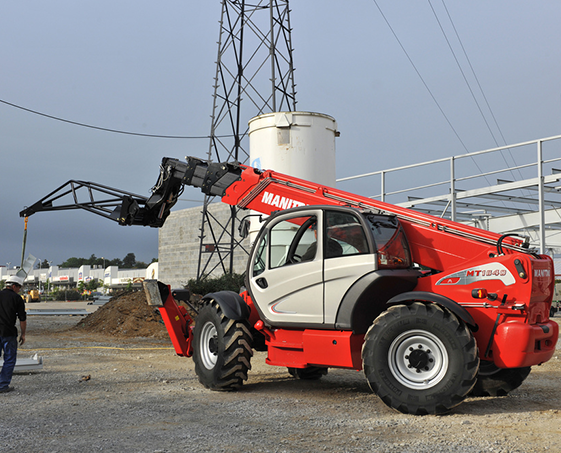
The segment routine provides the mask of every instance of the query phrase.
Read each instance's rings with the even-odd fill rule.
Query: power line
[[[502,138],[505,145],[507,144],[506,140],[499,125],[491,107],[481,85],[474,69],[461,39],[447,7],[444,0],[442,0],[442,3],[446,12],[455,34],[473,75],[485,102],[487,107],[500,134]]]
[[[373,0],[383,18],[414,69],[446,120],[465,149],[466,153],[469,153],[468,149],[453,126],[441,107],[409,55],[378,4],[376,0]],[[496,145],[498,144],[494,134],[486,118],[454,51],[446,33],[430,0],[428,2],[444,37],[469,90],[479,110]],[[446,7],[444,0],[442,0],[445,9],[451,24],[471,69],[473,75],[477,83],[498,130],[503,140],[507,144],[505,139],[494,115],[473,68],[448,10]],[[471,159],[481,174],[483,173],[480,167],[472,156]],[[500,154],[507,165],[509,165],[501,150]],[[511,157],[516,165],[516,162],[509,149]],[[485,180],[489,182],[487,176],[484,176]]]
[[[376,0],[373,0],[381,15],[384,20],[411,64],[435,103],[443,116],[458,139],[467,153],[469,151],[467,147],[461,138],[435,97],[422,76],[395,32],[391,25],[378,4]]]
[[[461,73],[463,78],[480,113],[494,141],[496,146],[499,147],[499,144],[487,120],[471,86],[464,71],[463,70],[461,65],[447,35],[433,6],[431,0],[428,0],[429,5],[437,22],[447,44],[452,54],[457,66]],[[456,35],[459,41],[459,36],[456,31]],[[448,16],[451,22],[451,19],[449,15]],[[472,67],[472,72],[474,73]],[[464,54],[465,56],[465,49]]]
[[[487,98],[461,39],[444,0],[441,0],[451,25],[474,78],[481,94],[484,100],[488,110],[501,137],[505,146],[507,143],[496,118]],[[429,0],[429,4],[444,36],[468,87],[477,106],[490,132],[497,147],[500,146],[481,108],[469,83],[453,50],[450,42],[441,24],[430,0]],[[508,152],[516,167],[517,163],[510,149],[509,148]],[[501,150],[500,154],[508,167],[510,165]],[[518,168],[518,172],[522,177],[522,172]],[[514,176],[513,172],[510,173]]]
[[[483,98],[490,113],[494,123],[505,145],[507,144],[507,142],[500,127],[483,89],[474,69],[466,50],[461,39],[444,0],[441,1],[443,5],[458,41],[476,82]],[[511,150],[508,149],[509,154],[515,165],[516,165],[516,160],[512,154]],[[519,172],[521,174],[520,169]]]
[[[96,126],[65,119],[33,110],[25,107],[8,102],[4,100],[0,99],[0,103],[34,114],[58,121],[87,128],[120,134],[145,137],[173,139],[210,139],[210,136],[189,136],[167,135],[152,134],[140,133],[118,130]],[[215,136],[218,137],[230,137],[233,135],[224,135],[222,136]]]

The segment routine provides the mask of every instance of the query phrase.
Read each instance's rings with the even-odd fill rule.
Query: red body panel
[[[171,288],[168,296],[162,307],[158,307],[165,325],[168,332],[176,353],[180,356],[188,357],[192,357],[192,347],[191,343],[192,337],[192,319],[184,307],[177,305],[171,294]]]
[[[493,338],[492,351],[492,358],[496,365],[501,368],[510,368],[525,367],[543,363],[550,359],[555,351],[555,347],[559,332],[559,327],[557,323],[553,321],[549,321],[536,325],[530,325],[520,322],[510,322],[506,321],[499,325]]]
[[[282,329],[268,330],[260,320],[255,327],[265,335],[268,348],[268,355],[266,362],[271,365],[299,368],[304,368],[308,366],[319,366],[345,368],[350,368],[358,370],[362,369],[361,349],[364,339],[364,335],[355,335],[348,331],[315,330],[311,329],[300,330]]]

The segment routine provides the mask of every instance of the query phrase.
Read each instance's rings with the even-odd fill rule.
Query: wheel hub
[[[429,370],[429,364],[433,363],[434,359],[430,357],[431,349],[424,349],[423,345],[419,345],[417,349],[410,347],[410,354],[406,355],[405,359],[409,361],[408,367],[416,369],[418,373]]]
[[[214,336],[209,339],[209,352],[216,355],[218,351],[217,342],[217,336]]]
[[[408,388],[421,390],[428,389],[438,384],[445,377],[448,367],[448,353],[441,340],[435,335],[430,332],[422,330],[405,331],[393,340],[388,351],[388,362],[390,370],[397,381]]]
[[[218,332],[215,326],[212,322],[208,322],[201,328],[199,351],[202,362],[206,369],[212,370],[216,365],[218,358]]]

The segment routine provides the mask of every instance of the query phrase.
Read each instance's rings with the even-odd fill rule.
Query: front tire
[[[499,368],[492,362],[482,361],[480,365],[476,383],[470,395],[479,397],[492,396],[505,396],[513,390],[519,387],[529,375],[531,371],[531,367],[527,367],[503,369]]]
[[[241,320],[237,321],[227,318],[216,301],[212,301],[203,307],[196,318],[193,335],[193,358],[195,365],[195,370],[201,384],[212,390],[233,390],[239,388],[247,378],[248,371],[251,367],[250,361],[253,354],[252,347],[252,337],[247,321]]]
[[[377,318],[366,334],[362,352],[362,356],[365,374],[371,388],[387,405],[403,413],[420,415],[445,413],[462,402],[475,384],[479,361],[477,345],[473,336],[464,323],[451,313],[436,305],[415,302],[409,305],[399,305],[391,307]]]

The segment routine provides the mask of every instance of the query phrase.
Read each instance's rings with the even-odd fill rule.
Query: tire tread
[[[435,304],[424,304],[417,301],[409,305],[398,305],[390,307],[375,320],[366,333],[362,351],[365,373],[372,391],[378,395],[385,404],[403,413],[419,415],[445,413],[462,402],[475,384],[479,362],[478,350],[474,337],[463,322],[448,311]],[[374,378],[370,377],[374,371],[372,364],[374,363],[373,351],[383,334],[384,330],[398,318],[403,318],[407,316],[411,318],[417,316],[447,324],[459,340],[465,365],[461,382],[455,393],[450,394],[431,404],[425,403],[412,403],[401,401],[387,385],[379,382]]]
[[[214,311],[216,318],[219,322],[217,329],[222,331],[223,339],[223,349],[213,370],[207,370],[200,362],[195,351],[193,358],[195,362],[195,370],[201,383],[208,389],[225,391],[239,389],[248,378],[248,372],[251,368],[251,359],[253,352],[251,345],[253,339],[247,321],[229,319],[224,314],[216,301],[212,300],[198,313],[210,313],[206,316],[212,316],[210,312]],[[200,346],[195,343],[195,348]]]

